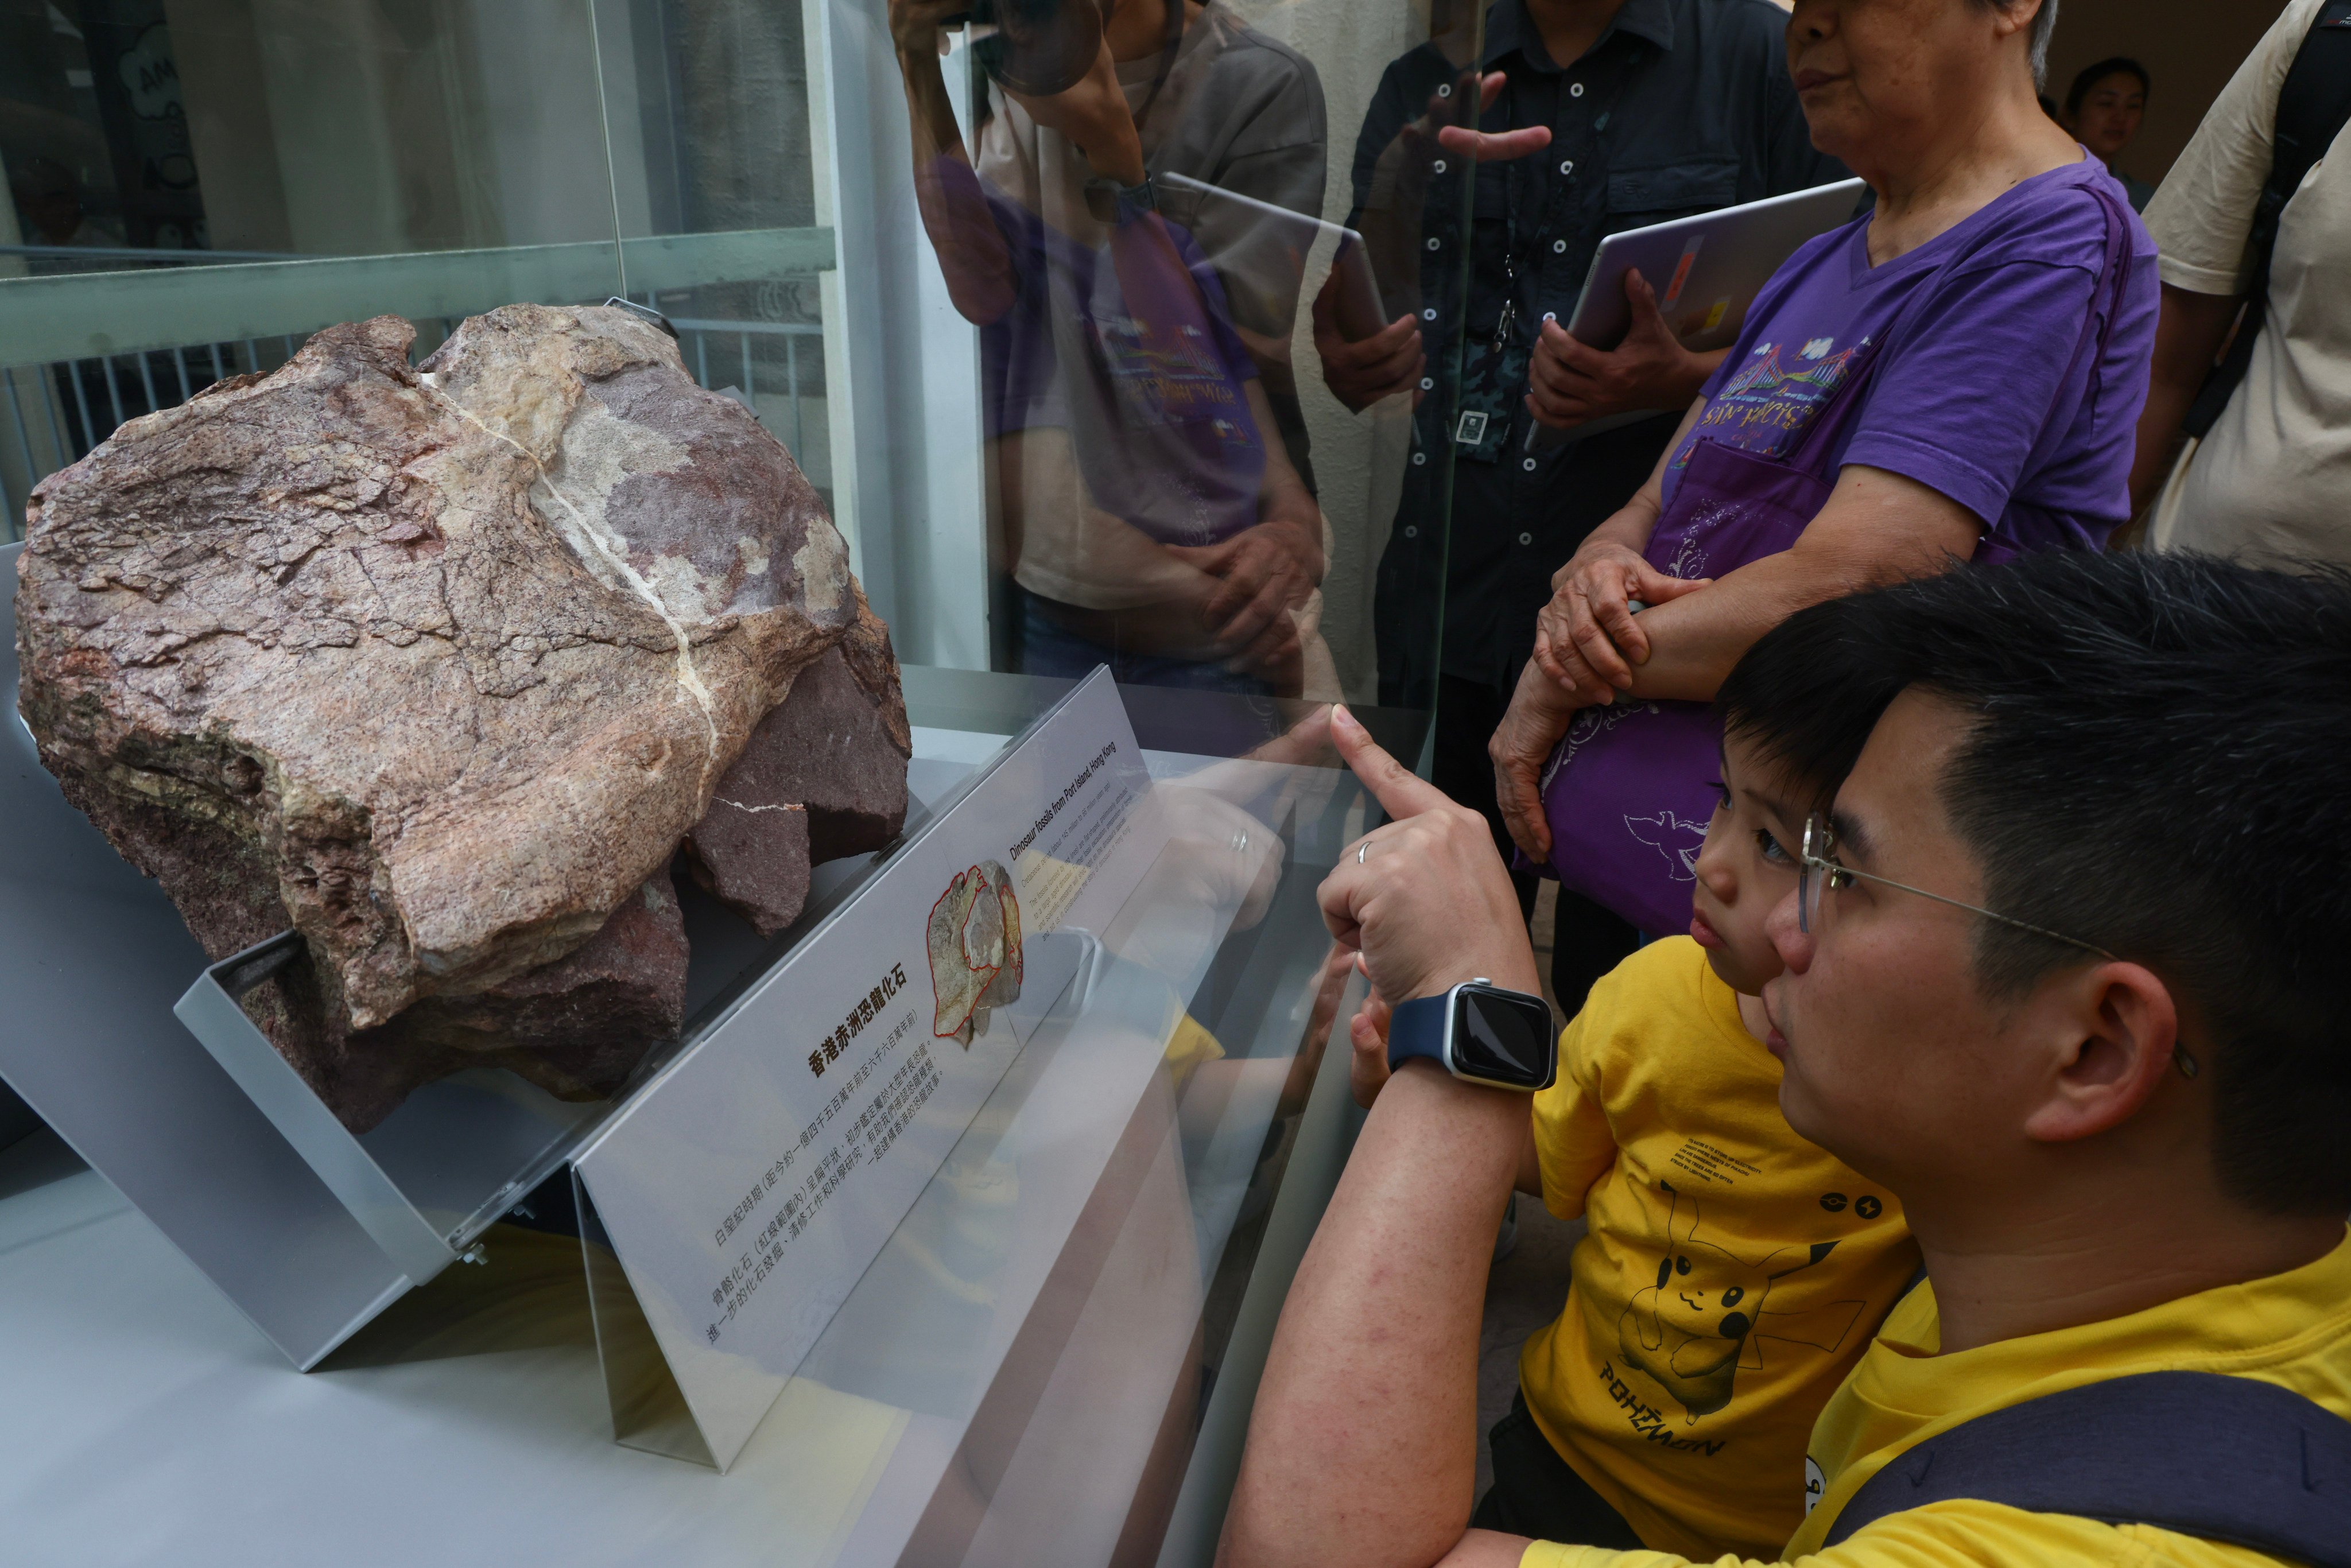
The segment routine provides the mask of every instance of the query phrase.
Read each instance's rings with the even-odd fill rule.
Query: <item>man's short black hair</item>
[[[2126,74],[2137,78],[2143,95],[2151,95],[2151,78],[2147,68],[2137,60],[2127,57],[2116,56],[2095,62],[2083,68],[2074,78],[2065,98],[2065,112],[2069,119],[2078,114],[2088,93],[2100,80],[2113,75]]]
[[[1892,698],[1914,685],[1977,716],[1941,787],[1954,825],[1983,866],[1986,905],[2148,967],[2175,991],[2186,1038],[2204,1051],[2216,1098],[2216,1157],[2223,1185],[2240,1199],[2272,1212],[2351,1212],[2351,1166],[2339,1153],[2351,1116],[2351,574],[2269,572],[2196,556],[2049,552],[2000,567],[1970,568],[1805,609],[1760,641],[1726,681],[1717,700],[1728,727],[1802,771],[1843,778]],[[1978,923],[1978,969],[1989,992],[2011,995],[2084,958],[2079,950],[1984,920]]]

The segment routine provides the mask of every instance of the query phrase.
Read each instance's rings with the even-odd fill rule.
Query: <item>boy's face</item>
[[[1753,996],[1781,972],[1782,963],[1765,926],[1771,909],[1796,887],[1796,850],[1804,815],[1798,793],[1779,768],[1764,760],[1748,741],[1727,739],[1721,758],[1720,796],[1697,862],[1691,936],[1704,947],[1714,973],[1735,990]]]

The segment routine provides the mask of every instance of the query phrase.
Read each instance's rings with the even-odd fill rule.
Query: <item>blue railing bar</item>
[[[297,350],[291,335],[281,335],[279,340],[284,349],[285,360],[289,361],[295,356]]]
[[[734,331],[757,335],[794,337],[820,336],[823,329],[820,323],[744,321],[670,317],[670,323],[682,332]]]
[[[113,423],[110,428],[109,434],[125,421],[119,387],[111,356],[102,356],[99,362],[103,366],[113,413]],[[93,445],[98,438],[93,431]]]
[[[78,361],[65,361],[80,415],[83,439],[89,444],[76,452],[76,459],[96,444],[98,439],[93,417],[86,395]]]
[[[0,371],[0,381],[5,383],[9,405],[20,448],[24,455],[29,481],[37,482],[39,464],[32,446],[28,426],[23,413],[15,373]]]
[[[695,335],[697,371],[696,382],[706,390],[710,384],[706,356],[707,333],[697,331]]]
[[[193,396],[193,390],[183,350],[175,346],[172,351],[178,375],[181,391],[181,400],[183,403]]]
[[[226,379],[226,372],[224,368],[220,347],[217,341],[208,345],[216,382]]]
[[[148,412],[157,411],[162,406],[158,396],[152,372],[149,354],[141,353],[137,356],[143,387],[147,397]]]
[[[755,375],[750,350],[750,338],[748,332],[738,334],[739,351],[743,372],[743,391],[750,402],[756,417],[757,413],[757,393]]]
[[[802,410],[798,349],[798,335],[786,337],[789,393],[791,401],[793,434],[792,447],[796,461],[803,447]]]
[[[0,246],[0,255],[38,258],[85,260],[131,260],[155,263],[209,263],[231,261],[278,261],[301,259],[301,254],[259,251],[218,251],[119,246],[62,246],[15,245]]]
[[[61,465],[70,464],[77,456],[66,437],[60,422],[58,399],[54,395],[50,367],[40,367],[39,382],[42,391],[41,403],[53,440],[54,449]]]

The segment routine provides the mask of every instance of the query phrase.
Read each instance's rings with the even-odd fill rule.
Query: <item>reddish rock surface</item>
[[[809,892],[810,862],[808,808],[750,787],[730,772],[710,811],[687,837],[688,866],[696,882],[751,924],[762,936],[771,936],[788,928],[799,916]]]
[[[471,1062],[508,1066],[563,1094],[608,1093],[652,1040],[678,1029],[686,952],[666,869],[757,736],[768,789],[807,793],[696,853],[717,884],[762,888],[737,907],[776,914],[808,851],[893,836],[904,803],[905,721],[885,629],[862,602],[841,539],[790,456],[740,404],[695,387],[671,339],[625,310],[512,306],[467,321],[422,368],[406,363],[412,329],[392,317],[326,329],[268,378],[232,377],[177,408],[138,419],[35,491],[16,590],[21,710],[70,798],[168,893],[216,957],[291,925],[305,936],[308,959],[254,996],[248,1009],[350,1126],[372,1125],[414,1085]]]

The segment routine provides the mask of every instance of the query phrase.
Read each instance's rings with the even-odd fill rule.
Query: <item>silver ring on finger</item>
[[[1359,844],[1357,859],[1359,866],[1365,863],[1371,841],[1368,837]]]

